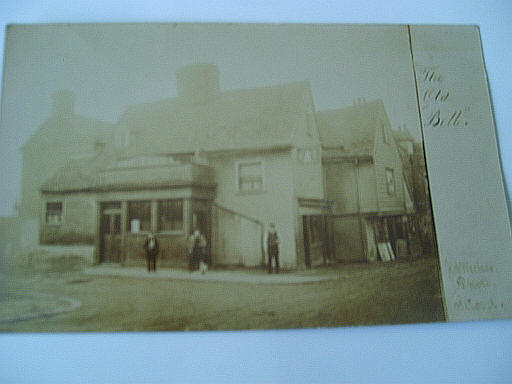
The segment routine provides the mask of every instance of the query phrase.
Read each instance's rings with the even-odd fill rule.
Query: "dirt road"
[[[139,331],[288,328],[420,322],[442,321],[444,317],[438,278],[438,264],[433,258],[405,262],[343,265],[324,270],[320,269],[314,273],[331,274],[332,280],[297,284],[256,284],[210,281],[180,281],[164,279],[85,275],[79,271],[60,271],[36,275],[18,274],[13,281],[18,293],[28,294],[36,292],[57,297],[69,297],[81,302],[81,306],[74,311],[36,319],[0,324],[0,330],[21,332],[40,331]]]

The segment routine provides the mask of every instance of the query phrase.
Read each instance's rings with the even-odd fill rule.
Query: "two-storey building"
[[[91,154],[89,158],[75,159],[46,180],[41,187],[43,202],[40,220],[42,242],[55,242],[60,238],[95,241],[97,262],[118,262],[125,265],[143,262],[142,244],[146,233],[155,231],[161,243],[160,263],[171,266],[185,265],[187,259],[186,238],[198,226],[208,236],[211,259],[214,264],[257,266],[264,262],[262,239],[265,226],[272,222],[276,224],[281,240],[280,261],[286,267],[312,266],[332,260],[350,261],[386,259],[391,251],[385,247],[399,232],[408,208],[408,194],[403,181],[401,163],[382,101],[361,103],[345,109],[316,112],[309,82],[300,82],[250,89],[220,91],[218,68],[213,64],[199,64],[181,68],[177,74],[178,96],[170,99],[128,107],[113,130],[113,140],[104,150]]]

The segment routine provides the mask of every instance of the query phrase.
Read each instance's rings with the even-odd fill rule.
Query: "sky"
[[[8,27],[5,47],[0,134],[0,158],[5,182],[0,184],[0,216],[12,215],[20,193],[21,154],[19,148],[49,115],[51,108],[51,95],[55,90],[70,89],[76,94],[75,112],[79,114],[115,123],[127,106],[176,96],[175,70],[185,65],[212,61],[219,66],[221,90],[265,86],[305,80],[310,80],[316,110],[351,106],[355,98],[364,97],[368,101],[382,98],[393,128],[405,123],[413,135],[420,140],[416,97],[407,30],[406,26],[349,25],[209,24],[142,24],[56,24]]]

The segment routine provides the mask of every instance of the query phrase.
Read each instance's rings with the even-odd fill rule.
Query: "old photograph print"
[[[43,332],[270,329],[445,321],[438,252],[432,212],[408,26],[217,24],[65,24],[13,26],[8,28],[3,79],[1,142],[4,159],[0,209],[0,330],[6,332]]]

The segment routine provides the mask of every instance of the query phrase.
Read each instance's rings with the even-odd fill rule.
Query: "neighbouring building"
[[[52,221],[51,206],[47,213],[40,194],[40,188],[43,182],[50,178],[54,173],[73,159],[84,157],[83,163],[87,157],[94,153],[104,152],[112,141],[113,125],[108,123],[75,114],[74,108],[75,96],[71,91],[64,90],[53,93],[52,113],[21,148],[22,155],[21,200],[18,206],[22,244],[20,248],[26,248],[38,243],[39,221],[42,210],[48,216],[48,222]],[[55,238],[52,240],[66,242],[65,238]],[[74,240],[70,239],[70,243]]]
[[[413,229],[417,234],[419,238],[420,248],[414,253],[427,252],[425,253],[436,252],[434,230],[428,179],[423,144],[415,140],[405,124],[398,125],[398,130],[392,132],[398,147],[403,166],[404,177],[412,198],[414,205],[415,215],[412,217]]]
[[[11,263],[15,261],[13,257],[17,251],[17,247],[20,242],[20,230],[19,226],[20,222],[18,217],[13,216],[9,217],[0,217],[0,271],[3,265]]]
[[[74,132],[88,138],[87,147],[79,151],[69,148],[59,169],[23,185],[40,185],[39,208],[33,207],[39,218],[40,238],[42,243],[82,242],[95,244],[97,263],[110,262],[131,265],[143,263],[143,240],[149,231],[156,232],[161,244],[160,264],[171,266],[185,266],[187,261],[186,238],[198,226],[207,235],[212,264],[258,266],[264,262],[262,240],[265,227],[272,222],[276,224],[281,240],[280,262],[287,268],[308,267],[335,261],[363,261],[386,260],[406,256],[408,247],[407,221],[414,208],[403,176],[402,162],[383,103],[360,100],[348,108],[316,112],[309,82],[299,82],[259,88],[224,91],[220,89],[218,68],[213,64],[199,64],[182,68],[177,73],[178,97],[128,107],[114,127],[98,124],[88,133],[79,128],[64,135],[67,144]],[[45,131],[61,132],[47,121],[36,135],[44,136]],[[50,144],[39,151],[51,152]]]
[[[317,112],[316,119],[322,146],[322,158],[326,197],[332,204],[326,223],[332,240],[328,242],[335,260],[348,261],[360,261],[391,260],[397,257],[406,257],[409,251],[408,216],[414,211],[408,189],[404,182],[402,164],[396,143],[393,137],[385,108],[381,101],[367,102],[363,99],[358,99],[351,107]]]

